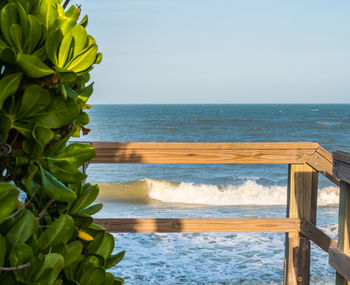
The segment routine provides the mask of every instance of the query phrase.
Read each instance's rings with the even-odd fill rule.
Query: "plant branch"
[[[70,1],[71,0],[65,0],[64,5],[63,3],[63,8],[66,8]]]
[[[15,216],[16,215],[21,211],[27,207],[25,206],[28,206],[30,204],[33,197],[35,196],[37,188],[35,188],[33,192],[32,198],[28,200],[22,207],[7,217],[7,219],[8,219]]]
[[[12,271],[21,270],[30,266],[30,263],[27,263],[25,264],[13,267],[0,267],[0,271]]]
[[[51,204],[51,203],[55,201],[54,199],[51,199],[47,201],[47,202],[39,214],[36,218],[39,222],[40,220],[48,209]]]

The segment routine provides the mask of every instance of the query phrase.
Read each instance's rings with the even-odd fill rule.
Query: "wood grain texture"
[[[342,161],[342,162],[350,164],[350,152],[338,150],[337,150],[333,152],[333,159],[335,160]]]
[[[339,249],[347,255],[350,255],[350,184],[343,181],[341,181],[340,189],[339,204],[339,210],[338,233],[338,245]],[[345,280],[342,274],[336,273],[336,285],[350,285],[350,281]],[[350,271],[350,267],[348,267],[349,272]]]
[[[333,166],[333,172],[334,176],[338,177],[339,179],[348,183],[350,183],[350,164],[346,162],[335,160],[334,159]]]
[[[337,276],[336,284],[349,284],[350,282],[350,256],[347,255],[342,252],[338,247],[332,246],[329,250],[329,263],[337,272]],[[339,275],[341,278],[338,277]]]
[[[156,142],[132,142],[128,143],[92,142],[93,146],[96,148],[97,154],[91,163],[207,163],[225,164],[244,163],[304,163],[311,157],[319,145],[316,143],[297,143],[283,143],[279,142],[267,143],[178,143],[166,142],[162,143]]]
[[[300,230],[301,220],[299,219],[272,218],[262,219],[248,219],[242,218],[244,219],[95,219],[94,223],[98,224],[106,228],[107,231],[112,232],[146,233],[167,232],[189,232],[193,233],[206,232],[296,232]]]
[[[327,252],[329,252],[329,248],[332,246],[337,246],[337,242],[331,238],[319,229],[314,225],[308,221],[304,220],[301,225],[301,229],[300,230],[301,234],[302,234],[317,245],[322,249]]]
[[[340,185],[340,180],[336,177],[333,174],[333,159],[330,153],[328,153],[325,149],[320,146],[319,146],[313,155],[309,158],[308,157],[307,164],[308,164],[316,170],[338,186]]]
[[[309,221],[315,225],[316,219],[318,179],[318,172],[310,166],[306,164],[289,164],[288,179],[287,208],[287,218],[302,218]],[[299,233],[289,233],[286,237],[285,263],[286,267],[284,279],[285,284],[292,285],[309,284],[310,272],[310,241]]]

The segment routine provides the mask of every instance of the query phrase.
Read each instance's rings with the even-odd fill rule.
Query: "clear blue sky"
[[[95,93],[91,99],[92,103],[116,104],[167,103],[350,103],[350,1],[298,0],[168,0],[81,0],[83,13],[89,13],[89,22],[88,31],[95,37],[104,56],[102,63],[93,70],[93,79],[95,83]]]

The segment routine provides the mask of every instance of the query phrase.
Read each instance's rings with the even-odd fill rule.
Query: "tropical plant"
[[[1,0],[0,5],[0,284],[123,284],[123,279],[114,276],[105,270],[117,264],[123,257],[124,251],[113,255],[114,246],[114,238],[101,226],[94,224],[91,216],[102,208],[102,204],[93,204],[98,194],[98,186],[85,183],[86,175],[78,169],[95,156],[95,150],[90,144],[68,143],[71,137],[86,133],[90,130],[84,127],[90,120],[84,109],[91,107],[86,104],[93,90],[89,74],[94,64],[98,64],[102,58],[94,39],[85,29],[88,22],[87,15],[80,21],[80,7],[74,6],[66,9],[69,0],[63,4],[58,0]]]

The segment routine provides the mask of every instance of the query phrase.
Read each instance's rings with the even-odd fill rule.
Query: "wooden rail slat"
[[[259,163],[273,164],[278,163],[303,163],[314,154],[319,145],[316,143],[300,142],[294,143],[284,143],[280,142],[270,143],[178,143],[166,142],[162,143],[154,142],[132,142],[128,143],[92,142],[93,146],[96,148],[97,154],[91,163],[207,163],[223,164],[246,163],[252,164]]]
[[[328,153],[325,149],[320,146],[319,146],[313,155],[309,158],[308,157],[307,163],[320,173],[326,177],[338,186],[340,185],[340,180],[333,175],[333,159],[330,153]]]
[[[189,232],[193,233],[206,232],[296,232],[300,230],[301,220],[299,219],[274,218],[258,219],[250,219],[244,218],[242,219],[95,219],[94,223],[98,224],[106,228],[107,231],[112,232],[144,233],[169,232]]]
[[[308,221],[304,220],[301,225],[301,227],[300,232],[309,239],[322,249],[327,252],[329,252],[329,248],[332,246],[337,246],[337,242],[331,238],[326,234],[319,229],[314,225]]]
[[[341,251],[338,247],[332,246],[329,250],[329,264],[335,269],[336,269],[338,275],[340,274],[342,278],[341,277],[341,281],[338,276],[337,277],[336,285],[337,284],[349,284],[350,282],[350,256],[347,255]]]
[[[333,174],[340,179],[345,182],[350,183],[350,154],[349,152],[341,151],[336,151],[334,152],[333,153]]]

